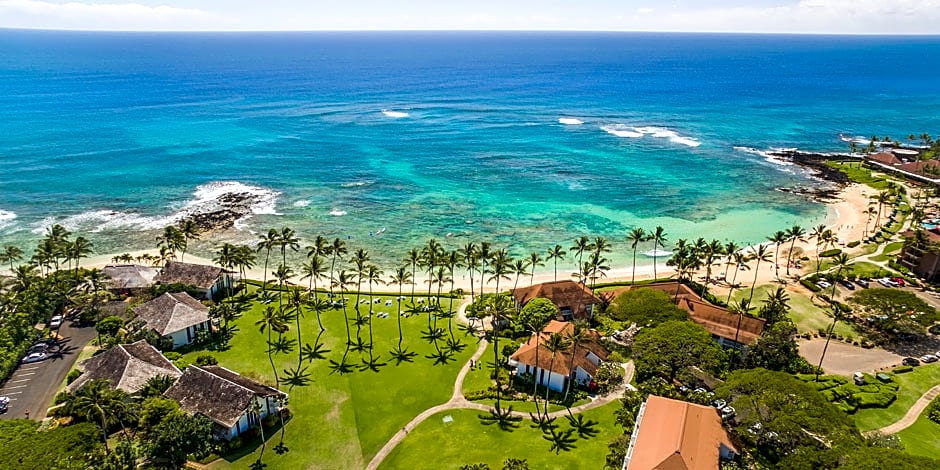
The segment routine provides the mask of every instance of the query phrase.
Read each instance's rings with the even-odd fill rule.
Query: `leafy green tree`
[[[98,460],[92,462],[91,468],[98,470],[137,470],[138,453],[136,447],[130,439],[121,439],[112,451],[112,452],[102,457]]]
[[[189,454],[200,456],[207,454],[211,448],[212,442],[212,422],[207,418],[201,415],[191,416],[181,411],[176,411],[165,416],[163,420],[142,438],[142,448],[145,455],[153,460],[164,459],[175,468],[181,468],[185,463]]]
[[[679,321],[687,319],[687,314],[676,306],[668,294],[662,291],[649,288],[630,289],[617,297],[607,310],[609,316],[619,321],[636,323],[642,326],[656,326],[668,321]]]
[[[718,396],[727,400],[738,411],[732,427],[738,438],[761,453],[763,457],[772,462],[777,462],[784,456],[803,448],[812,448],[844,442],[860,442],[861,438],[851,419],[838,409],[810,385],[788,374],[760,369],[734,371],[715,391]]]
[[[155,397],[160,396],[171,387],[175,380],[174,378],[168,375],[159,375],[148,378],[140,394],[145,398],[150,397]]]
[[[80,423],[39,432],[39,422],[23,419],[0,420],[0,468],[22,470],[45,470],[62,466],[57,463],[70,461],[83,463],[82,469],[88,468],[87,463],[95,456],[101,454],[102,448],[98,440],[98,429],[93,423]]]
[[[540,329],[550,321],[556,318],[559,311],[557,306],[549,300],[545,298],[536,298],[528,302],[515,317],[515,322],[519,325],[528,325],[536,327]]]
[[[111,423],[123,421],[121,419],[132,413],[127,400],[127,394],[120,390],[111,388],[108,381],[99,379],[88,382],[72,395],[66,405],[69,414],[81,417],[91,422],[95,422],[100,428],[104,444],[107,451],[107,431]]]
[[[804,371],[805,367],[800,366],[808,365],[800,355],[795,339],[798,332],[796,327],[790,321],[781,321],[766,329],[756,343],[750,347],[745,358],[746,368],[763,368],[776,371],[784,371],[794,373]]]
[[[179,405],[175,400],[158,396],[145,399],[140,406],[140,413],[138,423],[140,430],[145,432],[155,427],[161,423],[164,418],[179,410]]]
[[[696,366],[709,373],[717,375],[721,372],[724,361],[724,352],[707,331],[699,325],[685,321],[668,321],[654,328],[645,328],[636,335],[633,350],[637,374],[643,380],[656,376],[661,376],[671,381],[689,367]]]
[[[97,322],[96,327],[97,332],[101,335],[112,336],[116,335],[121,328],[123,327],[124,323],[120,317],[114,316],[107,316]]]
[[[850,297],[849,302],[860,307],[873,318],[867,323],[873,328],[890,336],[907,333],[921,333],[925,332],[925,326],[930,325],[940,318],[936,310],[912,292],[896,289],[865,289]]]
[[[530,467],[526,459],[511,458],[507,458],[503,464],[502,470],[529,470]]]

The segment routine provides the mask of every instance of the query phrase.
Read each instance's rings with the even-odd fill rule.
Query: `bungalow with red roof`
[[[553,352],[544,346],[552,334],[557,333],[566,336],[570,335],[575,327],[572,323],[552,320],[539,335],[534,335],[515,352],[510,356],[510,364],[516,367],[518,376],[530,374],[542,385],[557,391],[563,391],[570,379],[583,384],[588,383],[592,380],[599,366],[610,353],[599,343],[600,335],[594,330],[588,330],[588,340],[574,348],[570,345],[566,350],[556,351],[552,360]]]
[[[533,285],[525,288],[512,289],[512,293],[517,309],[521,309],[530,301],[536,298],[546,298],[558,307],[560,319],[568,321],[577,318],[582,319],[589,318],[593,316],[595,306],[602,303],[601,299],[594,295],[590,288],[580,283],[569,280],[562,280]]]

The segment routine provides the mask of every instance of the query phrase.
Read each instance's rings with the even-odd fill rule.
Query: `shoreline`
[[[874,194],[875,190],[862,184],[852,183],[839,188],[835,198],[824,203],[827,213],[824,224],[836,233],[841,246],[848,242],[861,239],[866,221],[862,213],[868,207],[870,195]],[[89,268],[101,268],[108,264],[113,264],[111,258],[127,252],[133,256],[145,254],[155,254],[155,249],[96,255],[86,258],[82,262],[82,266]],[[629,282],[633,274],[633,264],[613,266],[599,282]],[[547,262],[545,266],[536,270],[533,280],[528,275],[520,276],[519,286],[527,286],[531,283],[551,282],[554,278],[553,265]],[[654,268],[649,257],[638,258],[636,269],[636,281],[652,279]],[[571,272],[573,266],[572,257],[568,257],[559,264],[558,280],[572,279]],[[664,278],[673,276],[675,272],[673,268],[666,266],[666,257],[660,257],[656,263],[657,277]],[[454,288],[469,290],[471,284],[466,272],[459,269],[455,275]],[[201,264],[212,264],[211,259],[187,252],[183,261]],[[772,264],[769,272],[758,273],[758,284],[777,281]],[[245,273],[251,279],[261,279],[265,276],[259,263]],[[808,255],[816,250],[814,242],[806,241],[794,245]],[[419,273],[415,282],[417,286],[426,285],[427,278]],[[301,281],[299,275],[291,279],[295,284],[306,285],[307,281]],[[501,283],[501,287],[512,286],[515,280],[514,276],[510,281]],[[276,264],[276,256],[272,253],[269,269]],[[721,271],[722,266],[716,266],[712,271],[716,274]],[[492,291],[495,286],[488,283],[485,291]],[[813,227],[803,226],[808,234]],[[479,289],[479,282],[474,282],[474,288]],[[776,229],[770,228],[766,233],[771,234]],[[386,282],[391,276],[387,274],[383,278]],[[479,273],[475,273],[474,279],[479,280]],[[785,243],[781,248],[790,249]],[[741,277],[737,281],[742,281],[748,276]],[[632,260],[632,249],[628,257]],[[9,268],[0,271],[8,273]],[[753,249],[752,245],[744,249]],[[646,250],[638,249],[638,253]],[[640,264],[641,259],[646,263]]]

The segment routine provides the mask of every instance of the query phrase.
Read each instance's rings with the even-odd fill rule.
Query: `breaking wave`
[[[559,118],[558,121],[560,124],[567,125],[580,125],[584,123],[583,121],[575,118]]]
[[[387,110],[382,110],[382,114],[386,116],[386,117],[395,118],[404,118],[409,117],[409,113],[405,112],[389,110],[385,109]]]
[[[18,216],[13,212],[0,209],[0,230],[11,226],[14,224],[14,220]]]
[[[647,136],[654,138],[666,139],[672,143],[679,144],[694,148],[700,146],[701,142],[693,137],[685,136],[667,128],[651,126],[637,127],[628,126],[623,124],[613,124],[609,125],[601,126],[600,129],[614,136],[625,138],[643,138]]]

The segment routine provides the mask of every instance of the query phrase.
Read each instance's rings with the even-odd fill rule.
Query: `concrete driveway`
[[[0,396],[8,396],[11,400],[7,412],[1,415],[0,419],[15,419],[26,418],[26,411],[29,410],[29,419],[44,419],[47,410],[60,386],[73,366],[79,354],[84,347],[96,334],[94,327],[76,327],[66,322],[59,330],[61,340],[49,349],[50,357],[44,361],[28,364],[21,364],[0,389]]]

